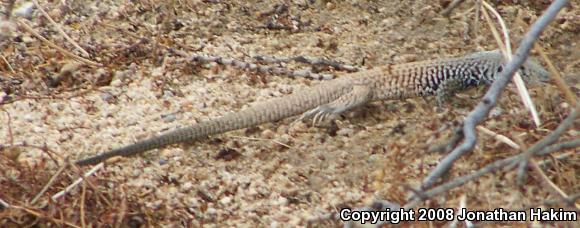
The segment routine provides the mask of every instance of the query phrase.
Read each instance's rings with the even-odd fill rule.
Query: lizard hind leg
[[[365,85],[354,85],[351,91],[343,95],[337,99],[327,104],[321,105],[315,108],[304,113],[298,120],[308,119],[312,119],[314,125],[330,117],[334,118],[343,113],[347,111],[365,104],[371,100],[372,96],[372,89]]]

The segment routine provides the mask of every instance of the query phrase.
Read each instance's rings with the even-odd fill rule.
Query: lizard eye
[[[530,72],[525,71],[527,70],[526,67],[522,66],[521,65],[520,70],[521,74],[524,75],[528,74]]]
[[[503,71],[503,66],[500,65],[497,70],[498,74],[499,73]]]

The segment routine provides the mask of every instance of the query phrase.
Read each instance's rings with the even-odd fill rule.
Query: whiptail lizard
[[[374,68],[370,70],[352,73],[338,79],[320,84],[305,91],[299,91],[287,96],[276,98],[215,119],[175,130],[91,157],[75,162],[79,165],[87,165],[96,164],[116,156],[128,156],[178,143],[194,140],[208,136],[279,120],[304,113],[307,117],[322,118],[329,115],[336,115],[369,102],[380,100],[386,100],[435,95],[439,104],[455,93],[475,86],[491,83],[503,69],[505,64],[502,55],[499,51],[486,51],[471,54],[461,57],[400,64]],[[539,65],[532,60],[528,60],[521,68],[519,72],[526,81],[531,82],[545,81],[548,77],[548,73]]]

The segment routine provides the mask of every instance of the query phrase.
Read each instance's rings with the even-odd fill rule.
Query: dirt
[[[329,59],[364,68],[389,64],[456,56],[476,51],[496,49],[497,45],[485,21],[479,21],[479,29],[474,31],[472,3],[465,3],[447,18],[438,14],[449,1],[208,1],[73,1],[67,6],[59,1],[39,1],[41,5],[69,36],[90,54],[89,59],[103,66],[81,64],[42,42],[18,25],[19,17],[1,23],[12,24],[0,38],[4,61],[0,59],[0,110],[0,166],[2,171],[0,199],[22,208],[0,209],[0,224],[14,227],[39,223],[146,226],[324,226],[341,223],[315,220],[345,207],[354,208],[366,206],[378,198],[402,204],[445,154],[426,152],[429,146],[444,141],[477,103],[486,88],[463,92],[438,111],[433,98],[376,102],[345,115],[337,121],[337,129],[317,127],[290,119],[232,132],[187,144],[150,151],[143,155],[115,160],[64,197],[50,202],[50,197],[72,183],[86,168],[79,170],[68,166],[57,176],[59,168],[71,161],[135,142],[168,130],[205,121],[268,99],[289,94],[322,82],[308,79],[258,73],[210,64],[196,65],[171,51],[178,50],[194,55],[219,56],[253,62],[252,56],[305,56]],[[536,173],[530,172],[523,186],[517,186],[515,170],[488,175],[426,202],[419,206],[458,208],[463,196],[469,209],[495,209],[518,210],[558,199]],[[528,147],[554,130],[573,108],[554,83],[531,87],[530,91],[543,123],[536,128],[512,85],[483,126]],[[573,1],[543,33],[539,42],[575,94],[579,94],[579,3]],[[492,162],[521,152],[479,131],[479,141],[474,151],[457,162],[447,180],[467,174]],[[530,25],[547,7],[550,1],[495,1],[494,5],[505,19],[515,47],[528,27],[515,21],[518,17]],[[572,195],[579,192],[579,156],[574,155],[542,170],[562,191]],[[82,56],[36,9],[30,16],[28,24],[37,32],[62,48]],[[578,121],[559,141],[578,138]],[[408,222],[404,225],[443,225],[443,222]],[[307,65],[283,62],[282,67],[305,69]],[[29,203],[46,185],[48,190],[33,204]],[[345,73],[330,70],[339,77]]]

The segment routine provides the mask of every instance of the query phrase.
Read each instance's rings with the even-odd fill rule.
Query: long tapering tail
[[[234,113],[230,113],[219,118],[183,128],[174,130],[130,145],[119,148],[84,159],[76,161],[76,165],[92,165],[106,160],[112,157],[121,156],[129,156],[153,149],[160,148],[170,145],[198,139],[204,137],[244,128],[258,125],[263,123],[275,121],[300,114],[317,106],[328,103],[336,99],[348,91],[351,87],[347,80],[343,78],[322,84],[306,91],[300,91],[290,95],[274,99]]]

